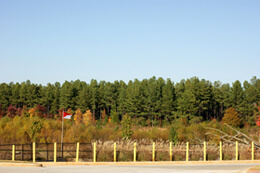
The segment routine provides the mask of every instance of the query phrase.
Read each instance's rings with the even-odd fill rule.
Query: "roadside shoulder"
[[[248,169],[247,172],[248,173],[260,173],[260,164],[259,166],[255,166]]]

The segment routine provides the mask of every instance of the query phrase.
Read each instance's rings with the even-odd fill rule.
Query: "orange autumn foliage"
[[[75,111],[74,120],[77,126],[82,122],[83,116],[83,115],[80,109],[79,108]]]
[[[102,115],[102,121],[104,121],[105,117],[107,114],[106,115],[106,111],[107,110],[103,109],[102,113],[101,117]]]
[[[235,127],[237,127],[241,125],[242,121],[239,117],[239,113],[232,107],[228,108],[225,112],[223,119],[222,118],[223,123],[225,123]]]
[[[86,110],[86,111],[83,115],[83,123],[88,126],[88,125],[93,124],[95,124],[95,119],[92,114],[91,111],[92,110]]]

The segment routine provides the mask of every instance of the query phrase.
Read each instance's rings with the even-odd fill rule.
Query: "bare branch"
[[[239,134],[240,134],[248,139],[248,140],[252,141],[254,140],[243,133],[233,128],[229,125],[225,123],[223,124],[235,131]]]
[[[210,135],[219,137],[220,139],[226,142],[233,143],[234,145],[235,141],[237,141],[241,143],[239,144],[246,145],[250,145],[250,142],[254,140],[243,133],[233,128],[227,124],[225,122],[224,126],[225,125],[232,130],[236,132],[235,136],[234,134],[233,136],[226,133],[218,129],[210,127],[206,127],[202,125],[201,126],[206,129],[214,131],[211,133],[212,132],[206,132],[205,135]],[[260,148],[260,146],[256,144],[254,144],[255,147]],[[216,133],[214,133],[215,130]]]

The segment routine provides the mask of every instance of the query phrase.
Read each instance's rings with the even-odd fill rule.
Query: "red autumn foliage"
[[[45,107],[41,105],[37,105],[37,106],[32,108],[28,111],[31,116],[37,116],[41,118],[46,117],[45,110],[47,109]]]
[[[258,116],[256,122],[256,124],[259,128],[260,124],[260,116]]]
[[[6,115],[11,118],[14,118],[16,116],[20,116],[21,114],[22,109],[20,108],[16,108],[16,106],[14,105],[10,105],[7,109]]]

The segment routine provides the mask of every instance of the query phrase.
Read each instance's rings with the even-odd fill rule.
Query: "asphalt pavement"
[[[242,171],[247,169],[253,166],[260,165],[259,163],[238,163],[236,164],[209,164],[203,165],[205,164],[189,165],[190,164],[182,165],[135,165],[127,166],[123,165],[101,166],[75,165],[65,166],[59,166],[53,165],[55,166],[33,167],[0,167],[0,172],[3,173],[55,173],[59,172],[64,173],[154,173],[210,173],[242,173]]]

